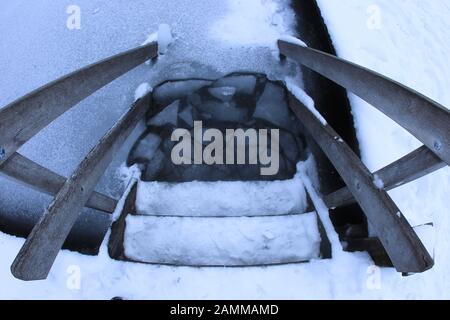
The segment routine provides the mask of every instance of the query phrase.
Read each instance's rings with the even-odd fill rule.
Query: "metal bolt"
[[[434,149],[438,151],[440,151],[442,148],[442,143],[439,141],[435,141],[434,145]]]
[[[3,160],[5,158],[6,154],[6,152],[4,148],[0,147],[0,160]]]

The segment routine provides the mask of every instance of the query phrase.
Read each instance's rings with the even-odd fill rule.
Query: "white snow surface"
[[[450,107],[450,66],[449,62],[450,48],[450,3],[446,0],[423,1],[419,0],[400,1],[380,0],[317,0],[339,56],[385,75],[410,87],[427,96],[448,108]],[[436,245],[434,251],[435,265],[431,271],[417,277],[413,286],[408,285],[407,281],[392,292],[391,297],[400,297],[450,298],[450,277],[447,272],[450,268],[450,218],[449,214],[450,200],[448,196],[450,192],[450,168],[446,168],[390,192],[391,196],[410,223],[415,227],[433,222]],[[419,142],[402,128],[380,112],[353,94],[349,94],[363,160],[371,171],[376,171],[421,146]]]
[[[174,40],[172,33],[171,28],[168,24],[160,24],[158,28],[158,31],[153,33],[149,35],[142,45],[146,45],[156,41],[158,44],[158,53],[163,55],[166,54],[169,47],[173,42]]]
[[[255,216],[295,214],[304,213],[307,205],[305,188],[300,178],[297,174],[293,179],[280,181],[238,181],[228,182],[224,181],[214,182],[197,182],[199,181],[180,183],[150,182],[139,182],[137,196],[136,207],[138,214],[145,215],[199,216]]]
[[[135,91],[135,101],[139,100],[140,99],[146,95],[146,94],[152,90],[152,88],[149,83],[145,82],[145,83],[140,84],[136,90]]]
[[[271,1],[263,0],[228,0],[227,2],[230,13],[222,18],[217,20],[213,25],[210,32],[213,37],[219,39],[224,40],[232,46],[245,46],[249,45],[265,47],[269,47],[276,51],[277,49],[277,41],[283,34],[290,33],[295,22],[293,13],[288,7],[290,2],[286,0]]]
[[[211,218],[136,216],[129,215],[126,220],[126,226],[124,236],[124,255],[134,261],[182,265],[213,265],[217,266],[256,265],[300,262],[318,258],[320,254],[320,237],[316,212],[293,215],[262,217],[241,217]]]
[[[315,107],[315,103],[311,97],[301,88],[296,80],[291,78],[286,78],[285,81],[286,86],[289,91],[306,107],[307,107],[310,112],[320,121],[323,126],[327,126],[327,122],[325,119]]]
[[[287,42],[294,44],[299,45],[303,47],[308,47],[308,45],[302,40],[298,38],[291,35],[282,35],[279,39],[284,41]]]

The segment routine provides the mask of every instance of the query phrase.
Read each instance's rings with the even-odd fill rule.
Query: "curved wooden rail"
[[[365,213],[384,246],[397,271],[402,272],[423,272],[433,266],[433,260],[416,234],[395,204],[386,192],[377,188],[374,183],[374,177],[350,148],[329,125],[323,125],[319,119],[291,94],[289,94],[289,104],[299,120],[321,148],[332,163]]]
[[[11,178],[32,187],[37,190],[52,196],[55,196],[63,186],[66,181],[66,178],[34,162],[18,153],[14,153],[7,161],[0,165],[0,171]],[[106,195],[94,191],[86,204],[87,207],[109,213],[113,213],[118,201]]]
[[[127,72],[146,61],[157,57],[158,46],[156,41],[145,46],[139,47],[106,59],[78,70],[46,85],[30,93],[5,107],[0,110],[0,165],[10,157],[25,143],[45,127],[65,112],[93,93]]]
[[[440,159],[425,146],[422,146],[393,163],[374,173],[384,184],[384,190],[388,191],[413,181],[429,174],[446,166]],[[325,204],[330,208],[335,208],[346,205],[353,204],[355,200],[351,192],[347,187],[344,187],[328,195],[324,199]]]
[[[74,173],[65,183],[32,231],[13,263],[11,270],[15,277],[24,280],[39,280],[47,278],[49,272],[57,255],[80,213],[82,209],[90,197],[96,185],[118,150],[148,109],[152,93],[148,93],[145,97],[135,102],[129,110],[107,133],[81,163]]]
[[[423,143],[442,160],[450,166],[450,112],[442,106],[421,94],[397,82],[387,78],[382,75],[347,61],[320,51],[282,40],[278,40],[280,53],[317,72],[349,90],[378,109],[407,130]]]

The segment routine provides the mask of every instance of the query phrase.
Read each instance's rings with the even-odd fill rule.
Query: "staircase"
[[[117,221],[113,224],[109,247],[110,255],[114,258],[127,261],[180,266],[257,266],[303,262],[321,257],[321,237],[318,218],[316,212],[306,212],[306,196],[304,188],[298,176],[291,181],[259,182],[191,182],[183,183],[137,182],[127,197],[126,204]],[[273,205],[273,199],[277,199],[277,195],[286,192],[281,206]],[[247,196],[235,196],[245,190]],[[273,194],[272,189],[277,189],[278,193]]]
[[[410,89],[381,75],[331,55],[307,47],[296,39],[287,38],[279,41],[278,46],[283,58],[288,58],[327,77],[368,102],[402,126],[425,145],[375,173],[371,173],[341,137],[314,108],[312,101],[296,86],[268,82],[263,86],[257,80],[251,91],[247,80],[230,92],[228,83],[212,84],[215,89],[207,91],[225,104],[233,91],[260,97],[255,107],[248,99],[241,99],[248,110],[229,103],[227,113],[197,99],[186,100],[192,105],[162,105],[155,102],[151,91],[139,98],[95,146],[69,178],[63,177],[19,154],[18,149],[59,116],[90,95],[123,74],[148,60],[157,58],[158,44],[154,42],[109,58],[70,74],[28,94],[0,110],[0,171],[21,183],[55,196],[18,254],[11,268],[13,275],[21,280],[39,280],[47,278],[56,257],[81,211],[86,206],[117,215],[112,227],[109,249],[110,256],[124,261],[183,266],[223,266],[242,267],[302,262],[320,257],[330,258],[325,249],[327,239],[314,208],[304,187],[306,181],[292,172],[292,161],[305,159],[305,150],[311,150],[324,156],[332,163],[346,186],[325,196],[321,210],[356,202],[369,220],[377,237],[372,239],[361,239],[359,249],[369,250],[378,244],[378,252],[385,251],[397,271],[404,273],[424,272],[433,266],[434,262],[415,232],[387,192],[450,164],[450,112],[446,108]],[[133,185],[122,206],[115,199],[94,190],[117,151],[139,122],[146,117],[150,128],[173,123],[173,119],[162,117],[156,122],[151,121],[164,110],[175,111],[176,127],[180,118],[190,119],[189,114],[211,122],[218,118],[227,123],[246,119],[244,126],[258,128],[261,123],[270,128],[277,127],[285,131],[285,148],[281,140],[283,161],[280,165],[282,176],[276,180],[256,181],[254,167],[231,172],[232,180],[201,181],[200,177],[211,175],[195,167],[175,168],[161,160],[156,168],[152,157],[131,157],[145,172],[142,179]],[[267,102],[281,97],[285,99],[271,109]],[[219,178],[225,174],[222,167],[216,167],[214,173]],[[297,129],[307,134],[306,142],[299,139]],[[164,147],[158,155],[164,159]]]

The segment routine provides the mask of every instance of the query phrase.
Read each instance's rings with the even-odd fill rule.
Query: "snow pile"
[[[132,216],[127,216],[124,239],[125,256],[135,261],[181,265],[213,265],[217,266],[256,265],[299,262],[318,258],[320,254],[320,235],[318,230],[317,217],[315,213],[304,213],[306,214],[271,217],[191,218]]]
[[[145,82],[138,86],[139,87],[135,90],[135,94],[134,96],[136,101],[144,97],[148,92],[152,91],[152,87],[147,83]]]
[[[156,41],[158,44],[158,53],[162,55],[166,54],[169,46],[173,43],[174,39],[172,35],[171,27],[167,24],[160,24],[158,30],[158,32],[153,33],[147,37],[147,38],[142,45],[146,45]]]
[[[300,88],[295,79],[290,78],[286,78],[285,83],[288,90],[306,107],[310,110],[316,118],[320,121],[322,125],[326,126],[327,125],[327,121],[325,119],[315,107],[315,104],[313,100],[304,90]]]
[[[289,43],[299,45],[303,47],[308,47],[308,46],[305,42],[300,39],[290,35],[282,35],[279,39]]]
[[[146,215],[200,216],[254,216],[295,214],[304,213],[306,209],[306,193],[302,182],[299,176],[295,176],[293,179],[281,181],[263,181],[205,182],[167,183],[161,182],[140,182],[138,187],[136,207],[139,214]]]

